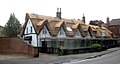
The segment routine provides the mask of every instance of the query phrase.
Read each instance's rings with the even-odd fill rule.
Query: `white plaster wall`
[[[32,23],[30,19],[29,19],[25,28],[24,34],[23,38],[27,36],[32,36],[31,46],[32,45],[34,46],[37,47],[37,38],[38,38],[36,33],[35,35],[35,31]],[[27,26],[28,28],[28,34],[27,31]],[[32,28],[32,34],[31,31],[31,26]]]
[[[30,34],[28,35],[24,35],[24,37],[28,36],[32,36],[32,38],[31,45],[35,46],[36,48],[38,43],[37,42],[37,35],[35,34]]]
[[[57,37],[58,38],[65,38],[66,37],[65,32],[62,26],[61,29],[58,34]],[[63,33],[63,35],[60,35],[60,31],[64,32]]]
[[[51,37],[48,30],[46,26],[45,25],[39,34],[38,37],[38,43],[39,47],[42,47],[42,43],[40,39],[43,38],[42,40],[44,40],[44,38],[51,38]],[[47,31],[47,34],[42,34],[44,29]],[[46,39],[46,41],[49,41],[50,41],[50,39]],[[49,45],[50,42],[48,43],[48,47]]]
[[[50,33],[49,35],[49,31],[48,31],[46,26],[43,27],[45,28],[41,30],[40,34],[39,35],[40,38],[51,38]],[[46,33],[48,34],[42,34],[44,29],[48,32]]]
[[[36,47],[37,47],[37,43],[38,45],[37,40],[37,35],[35,34],[31,34],[32,38],[32,40],[31,44]]]
[[[40,40],[40,36],[38,34],[38,47],[42,47],[42,44]]]
[[[77,31],[74,37],[75,38],[82,38],[81,33],[77,28]],[[76,34],[79,33],[79,35]]]
[[[33,27],[33,25],[30,19],[29,19],[25,28],[25,30],[24,34],[29,34],[30,32],[31,34],[31,26],[32,28],[32,33],[35,33],[35,31]],[[28,28],[28,33],[27,32],[27,26]]]
[[[90,34],[91,33],[87,32],[87,36],[84,37],[86,38],[91,38]]]

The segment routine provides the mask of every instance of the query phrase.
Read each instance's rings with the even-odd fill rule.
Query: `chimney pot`
[[[107,22],[107,26],[109,26],[110,25],[109,18],[108,16],[106,20]]]
[[[60,18],[61,20],[61,8],[57,8],[56,17]]]
[[[83,12],[83,14],[82,20],[85,24],[85,17]]]

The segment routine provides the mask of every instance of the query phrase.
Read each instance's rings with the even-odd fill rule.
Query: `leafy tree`
[[[18,19],[16,18],[14,13],[13,13],[9,15],[11,16],[10,17],[8,21],[5,25],[5,27],[3,31],[3,34],[8,37],[17,37],[18,33],[19,31],[20,33],[21,25]]]

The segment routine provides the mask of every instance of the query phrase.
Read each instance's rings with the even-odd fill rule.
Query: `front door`
[[[43,53],[47,53],[47,42],[46,41],[42,41],[42,51]]]

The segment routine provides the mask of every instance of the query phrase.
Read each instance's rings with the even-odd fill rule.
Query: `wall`
[[[0,37],[0,53],[4,53],[13,54],[23,54],[28,55],[34,57],[38,57],[39,56],[38,53],[38,49],[33,47],[33,46],[30,45],[23,41],[22,39],[18,38],[10,38],[4,37]]]
[[[81,33],[79,29],[77,29],[77,31],[74,37],[75,38],[82,38],[82,37]]]
[[[35,32],[35,31],[32,23],[30,19],[29,19],[27,23],[27,26],[26,26],[24,34],[28,34],[30,34],[31,32],[31,26],[32,28],[32,33],[36,33]],[[27,27],[28,29],[28,33],[27,32]]]
[[[37,47],[37,38],[38,38],[36,34],[26,34],[28,35],[24,35],[23,38],[27,36],[32,36],[32,41],[31,42],[32,46]]]

